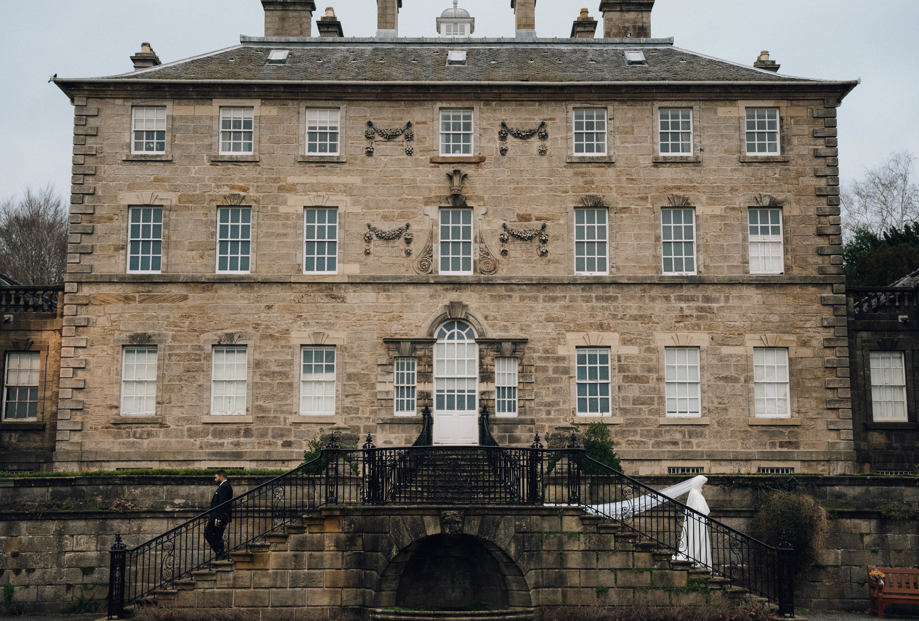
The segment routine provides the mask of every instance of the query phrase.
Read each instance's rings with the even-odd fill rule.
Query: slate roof
[[[592,84],[691,83],[794,84],[852,86],[856,83],[811,80],[783,75],[705,56],[673,46],[672,39],[540,39],[528,41],[513,39],[362,39],[320,38],[289,40],[244,37],[240,45],[200,56],[120,75],[92,80],[57,79],[60,86],[84,82],[228,82],[377,84],[390,83],[462,83],[493,84],[522,83],[556,85]],[[451,50],[466,50],[466,66],[447,66],[446,55]],[[269,64],[268,55],[272,49],[290,49],[289,59],[283,64]],[[628,50],[642,50],[647,62],[639,65],[628,64],[624,52]]]

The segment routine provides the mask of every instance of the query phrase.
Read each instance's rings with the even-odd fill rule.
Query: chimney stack
[[[651,38],[651,23],[650,16],[655,0],[601,0],[600,7],[604,22],[604,38]]]
[[[162,63],[152,48],[149,42],[143,42],[140,51],[134,55],[130,57],[133,63],[134,70],[137,70],[156,66]]]
[[[570,38],[586,38],[590,39],[594,38],[598,21],[590,17],[587,8],[582,8],[579,17],[573,22]]]
[[[314,0],[261,0],[265,15],[265,37],[282,37],[291,38],[310,37],[312,16],[316,8]]]
[[[378,15],[377,38],[396,38],[398,35],[398,13],[402,6],[402,0],[377,0]]]
[[[770,59],[770,54],[768,50],[763,50],[757,59],[754,64],[755,68],[761,69],[777,73],[781,65]]]
[[[515,13],[515,32],[517,38],[528,39],[536,39],[535,20],[535,10],[536,0],[511,0],[511,7]]]
[[[319,31],[320,37],[335,37],[340,38],[344,36],[341,23],[336,16],[333,7],[327,7],[325,10],[325,15],[317,21],[317,27]]]

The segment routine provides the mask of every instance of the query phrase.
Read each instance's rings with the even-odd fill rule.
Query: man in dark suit
[[[212,498],[210,506],[211,508],[204,531],[204,537],[214,552],[217,560],[224,560],[230,558],[224,548],[223,537],[224,532],[232,516],[232,503],[228,503],[233,497],[233,490],[223,469],[215,471],[214,480],[218,486]]]

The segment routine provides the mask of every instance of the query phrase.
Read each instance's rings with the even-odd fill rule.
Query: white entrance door
[[[472,327],[464,321],[451,320],[441,326],[436,335],[437,340],[434,347],[434,387],[433,442],[437,444],[458,444],[463,445],[478,444],[477,403],[478,371],[478,349],[475,340],[476,335]]]

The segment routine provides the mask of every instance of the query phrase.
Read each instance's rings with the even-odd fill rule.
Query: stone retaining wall
[[[105,477],[13,479],[0,480],[0,551],[0,584],[13,584],[15,599],[26,602],[29,612],[55,611],[78,599],[105,599],[108,576],[108,551],[116,534],[121,534],[126,544],[133,547],[197,514],[208,503],[213,486],[206,477],[171,476],[163,477],[126,476],[115,479]],[[796,596],[798,608],[866,609],[865,567],[868,563],[886,566],[916,566],[919,547],[919,477],[818,477],[712,476],[705,492],[714,517],[746,532],[758,491],[771,487],[794,488],[814,496],[830,513],[830,530],[826,546],[820,557],[818,570],[800,579]],[[233,479],[237,494],[259,483],[263,479],[250,477]],[[645,478],[645,482],[659,489],[676,481],[674,477]]]

